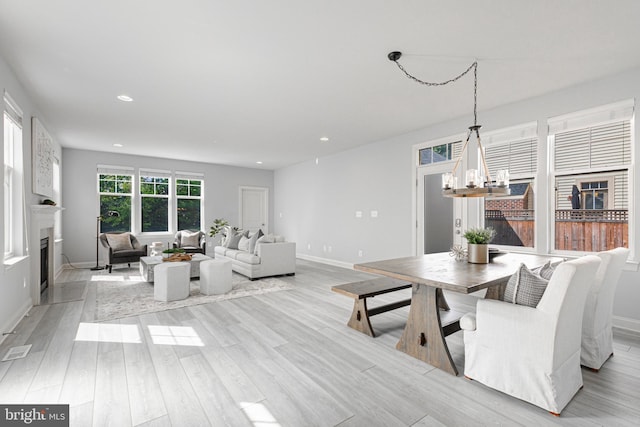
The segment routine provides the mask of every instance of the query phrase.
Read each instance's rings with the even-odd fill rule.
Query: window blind
[[[134,175],[134,169],[132,168],[120,166],[102,165],[97,165],[97,173],[107,175]]]
[[[189,180],[204,180],[204,173],[186,172],[176,171],[175,173],[175,177],[176,179]]]
[[[628,165],[631,161],[631,131],[630,120],[625,120],[612,123],[584,128],[555,134],[554,163],[554,169],[559,172],[586,169]]]
[[[512,177],[516,176],[531,176],[535,175],[537,168],[537,122],[530,122],[516,126],[493,131],[482,135],[482,143],[485,148],[485,156],[490,172],[494,174],[498,170],[507,169]]]
[[[142,176],[149,177],[162,178],[166,178],[171,179],[172,175],[170,171],[163,170],[147,169],[140,169],[139,171],[139,175]]]

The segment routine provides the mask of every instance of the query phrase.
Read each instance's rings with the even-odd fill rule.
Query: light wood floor
[[[544,410],[460,377],[455,377],[394,350],[409,310],[405,308],[373,317],[373,326],[379,336],[373,339],[346,327],[353,301],[330,291],[331,286],[370,277],[364,273],[298,260],[297,275],[281,279],[295,283],[296,289],[143,315],[101,324],[92,324],[96,290],[83,284],[93,272],[86,270],[65,270],[57,282],[59,292],[51,295],[52,304],[35,307],[0,347],[0,357],[12,346],[33,344],[28,357],[0,364],[0,403],[67,403],[71,405],[71,426],[285,426],[443,426],[503,425],[640,426],[640,337],[615,331],[615,354],[598,374],[583,369],[584,386],[557,419]],[[447,338],[460,372],[465,364],[461,331]],[[375,297],[381,303],[408,297],[398,294]],[[75,339],[79,330],[94,332],[92,340]],[[448,294],[452,306],[466,303]]]

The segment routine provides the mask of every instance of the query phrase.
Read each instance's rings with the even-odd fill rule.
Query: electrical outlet
[[[378,216],[378,211],[376,210],[371,210],[370,215],[371,218],[377,218]]]
[[[307,248],[307,250],[311,250],[311,245],[312,244],[308,243]]]
[[[355,213],[355,217],[358,218],[362,218],[362,211],[356,211]]]
[[[361,250],[358,251],[358,256],[361,257],[363,256],[363,251]]]

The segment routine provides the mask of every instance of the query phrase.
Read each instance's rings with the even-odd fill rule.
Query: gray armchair
[[[205,233],[201,231],[181,230],[176,233],[173,244],[173,248],[179,248],[184,249],[186,253],[199,253],[206,254],[206,237]]]
[[[99,239],[103,247],[107,249],[105,256],[106,267],[111,274],[113,264],[127,263],[130,268],[131,262],[139,262],[140,257],[147,256],[147,245],[141,245],[134,235],[128,232],[123,233],[104,233],[100,234]]]

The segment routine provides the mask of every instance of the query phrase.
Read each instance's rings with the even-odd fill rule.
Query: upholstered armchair
[[[173,248],[180,248],[184,249],[186,253],[199,253],[206,254],[206,237],[205,233],[201,231],[181,230],[176,233],[173,244]]]
[[[465,376],[497,390],[536,405],[558,415],[583,385],[580,364],[582,315],[587,295],[601,259],[593,254],[559,264],[550,280],[538,305],[534,307],[487,299],[478,300],[476,314],[466,314],[459,323],[464,332],[465,362]]]
[[[129,267],[132,262],[139,262],[140,257],[147,256],[147,245],[141,245],[134,235],[128,232],[123,233],[104,233],[100,234],[99,239],[103,247],[107,249],[105,256],[106,267],[111,274],[113,264],[127,263]]]
[[[582,365],[596,371],[600,369],[604,363],[613,353],[612,326],[612,311],[615,292],[622,270],[630,250],[622,247],[597,254],[602,260],[587,298],[583,316],[581,361]]]

